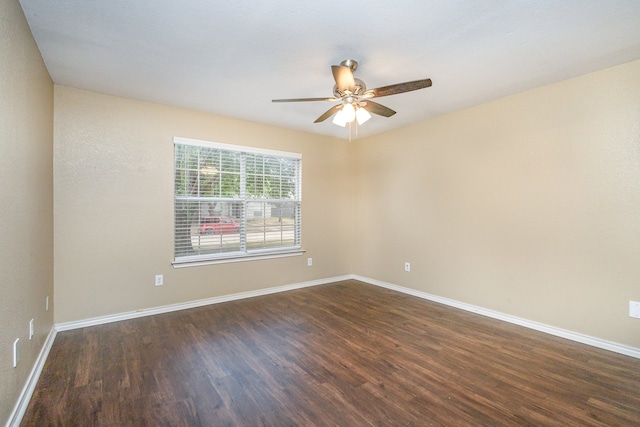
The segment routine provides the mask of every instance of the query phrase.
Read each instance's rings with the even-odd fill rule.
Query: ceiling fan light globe
[[[345,127],[347,122],[344,118],[344,114],[341,108],[335,115],[332,121],[335,124],[342,127]]]
[[[355,115],[358,125],[362,125],[363,124],[371,118],[371,114],[366,110],[363,108],[359,108],[355,111]]]
[[[348,103],[346,104],[345,104],[341,110],[341,112],[343,115],[345,122],[349,123],[353,121],[356,117],[355,113],[355,109],[353,105],[354,104]]]

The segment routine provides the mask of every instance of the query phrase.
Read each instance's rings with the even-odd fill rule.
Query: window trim
[[[175,258],[175,240],[174,243],[174,254],[172,265],[176,268],[248,261],[270,259],[295,256],[299,256],[305,253],[302,247],[302,231],[301,222],[298,222],[298,240],[301,244],[273,249],[253,249],[249,254],[245,251],[237,251],[215,254],[200,254]],[[179,144],[186,145],[263,155],[299,160],[297,182],[297,196],[296,203],[302,204],[302,154],[254,147],[237,145],[180,137],[174,137],[174,147]],[[175,237],[175,205],[177,198],[174,188],[173,196],[174,232]],[[175,159],[174,157],[173,167],[174,177],[176,169]]]
[[[184,257],[179,260],[174,260],[172,264],[174,268],[179,268],[199,266],[221,264],[241,262],[262,260],[298,256],[303,255],[306,251],[301,248],[286,250],[277,251],[273,250],[261,254],[255,253],[248,255],[243,253],[235,256],[222,256],[215,259],[207,258],[208,255],[204,255],[189,257]],[[199,258],[203,256],[203,260]]]

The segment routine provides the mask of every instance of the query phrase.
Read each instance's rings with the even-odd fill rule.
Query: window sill
[[[214,259],[210,258],[186,258],[173,261],[172,264],[174,268],[180,268],[210,265],[231,263],[251,261],[260,260],[280,258],[286,257],[299,256],[306,252],[300,248],[296,248],[288,251],[266,252],[260,252],[251,254],[231,255],[224,257],[219,257]]]

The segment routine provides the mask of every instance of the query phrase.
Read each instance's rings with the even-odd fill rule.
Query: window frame
[[[174,137],[173,182],[173,208],[174,220],[173,225],[174,235],[173,246],[174,252],[172,264],[175,268],[222,263],[240,262],[253,260],[297,256],[304,254],[302,247],[302,220],[301,216],[302,204],[302,154],[247,146],[243,146],[181,137]],[[239,153],[241,161],[240,176],[240,195],[228,201],[234,203],[242,202],[240,225],[240,248],[235,251],[188,255],[178,255],[176,240],[178,229],[178,205],[179,201],[207,200],[207,198],[199,195],[179,195],[177,191],[176,178],[178,169],[176,151],[178,145],[230,151]],[[252,203],[273,203],[275,199],[294,204],[294,244],[289,246],[280,246],[273,248],[248,249],[246,246],[247,238],[248,205]],[[247,185],[247,175],[246,160],[248,155],[261,155],[296,160],[294,177],[295,197],[287,199],[283,198],[278,199],[254,198],[247,197],[246,191]],[[193,235],[189,233],[189,239]]]

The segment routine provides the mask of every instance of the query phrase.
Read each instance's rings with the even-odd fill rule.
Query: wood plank
[[[578,426],[640,426],[640,360],[595,348],[356,281],[348,281],[58,333],[23,421],[22,426],[115,425],[225,426],[350,425],[514,426],[539,425]]]

